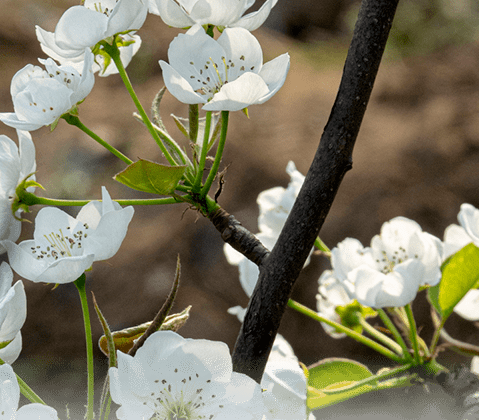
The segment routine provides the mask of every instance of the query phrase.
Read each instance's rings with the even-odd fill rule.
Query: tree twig
[[[293,286],[300,272],[331,206],[345,173],[352,168],[352,152],[373,86],[395,12],[399,0],[363,0],[347,57],[339,90],[329,118],[312,164],[308,172],[301,190],[277,242],[270,255],[265,259],[260,267],[260,274],[233,352],[233,366],[235,371],[246,374],[258,382],[261,382],[262,375]]]
[[[260,267],[270,253],[264,246],[259,239],[248,230],[242,226],[240,222],[232,215],[228,214],[223,208],[219,208],[212,214],[208,216],[216,228],[221,234],[222,239],[254,263]]]

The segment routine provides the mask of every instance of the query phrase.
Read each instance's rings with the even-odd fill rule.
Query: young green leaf
[[[182,178],[186,170],[186,166],[166,166],[147,160],[142,159],[130,165],[123,171],[115,175],[114,179],[119,182],[133,189],[145,192],[162,195],[171,195]]]
[[[328,389],[343,388],[356,382],[374,376],[367,367],[353,360],[338,358],[329,358],[321,361],[309,368],[308,389],[308,395],[307,404],[309,409],[315,409],[328,406],[364,393],[374,389],[375,383],[361,386],[352,390],[346,390],[345,392],[328,395],[323,390]]]
[[[474,287],[479,280],[479,248],[472,243],[463,248],[447,260],[441,268],[442,272],[442,279],[438,285],[430,288],[428,292],[429,299],[431,303],[444,320],[451,314],[454,308],[470,289]]]

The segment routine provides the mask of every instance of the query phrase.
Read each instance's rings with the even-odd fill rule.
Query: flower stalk
[[[69,124],[77,127],[110,152],[128,165],[132,164],[134,162],[131,160],[122,153],[112,146],[105,141],[83,124],[78,117],[70,114],[63,114],[62,118]]]
[[[289,298],[288,305],[289,307],[319,322],[323,322],[333,327],[359,342],[368,346],[379,353],[393,360],[398,363],[403,363],[405,360],[392,351],[372,340],[344,326],[318,314],[318,313],[295,301]]]
[[[86,420],[93,420],[94,416],[94,375],[93,352],[93,347],[91,325],[85,284],[86,282],[86,277],[84,272],[74,283],[79,293],[84,321],[86,343],[87,357],[87,374],[88,378],[87,383],[87,393],[88,397],[87,402],[87,407]]]
[[[200,196],[205,196],[209,191],[218,171],[225,145],[227,133],[229,115],[229,111],[221,111],[222,119],[221,132],[216,154],[215,159],[212,166],[204,185],[201,191]]]
[[[121,78],[133,101],[142,119],[151,135],[161,150],[165,157],[171,165],[176,166],[177,164],[161,140],[157,132],[154,128],[136,94],[126,71],[120,58],[120,54],[119,49],[114,41],[111,46],[108,42],[102,42],[103,48],[111,57],[116,65]]]

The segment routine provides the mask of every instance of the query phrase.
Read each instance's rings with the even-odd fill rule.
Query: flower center
[[[157,389],[150,394],[149,402],[144,403],[150,406],[155,413],[151,416],[149,420],[189,420],[212,419],[216,416],[213,414],[206,415],[203,411],[204,405],[216,397],[215,395],[206,395],[205,389],[204,385],[208,385],[212,380],[207,380],[204,384],[198,383],[200,375],[196,374],[176,380],[171,383],[166,379],[156,379],[154,383]],[[178,374],[178,368],[173,371]]]
[[[224,56],[220,57],[223,63],[222,67],[210,57],[205,63],[199,67],[192,61],[189,62],[190,66],[190,83],[197,93],[208,96],[210,100],[221,88],[224,85],[230,81],[236,80],[242,74],[249,71],[254,71],[254,65],[247,69],[245,63],[245,56],[241,55],[237,60],[231,59],[226,60]]]
[[[83,227],[84,228],[71,233],[72,230],[70,226],[65,229],[70,233],[64,234],[61,228],[58,232],[52,232],[47,235],[43,235],[47,242],[44,242],[44,246],[40,245],[32,246],[31,249],[32,254],[38,259],[54,260],[58,260],[59,258],[75,256],[81,253],[82,241],[87,238],[88,234],[87,232],[89,228],[88,224],[84,222]]]
[[[409,256],[405,248],[399,245],[399,248],[393,252],[393,253],[390,257],[385,250],[381,250],[382,258],[380,259],[376,259],[376,261],[380,266],[380,270],[385,274],[393,271],[394,266],[403,262],[411,258],[419,258],[416,253],[413,257]]]
[[[93,3],[94,8],[93,8],[86,6],[90,9],[104,14],[108,17],[109,17],[114,7],[111,7],[105,6],[105,3],[111,3],[111,0],[103,3],[103,5],[102,6],[102,2],[97,2]],[[115,3],[118,3],[119,0],[116,0]]]

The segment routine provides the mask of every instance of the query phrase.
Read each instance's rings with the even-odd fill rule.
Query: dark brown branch
[[[352,152],[374,83],[395,12],[398,0],[363,0],[347,57],[339,90],[328,121],[312,164],[308,172],[301,190],[276,244],[271,253],[260,268],[259,280],[252,296],[233,354],[233,365],[236,372],[244,373],[260,383],[265,365],[294,284],[300,272],[331,206],[345,173],[352,168]]]
[[[243,254],[247,258],[259,266],[261,266],[265,259],[270,253],[268,249],[248,230],[242,226],[240,222],[232,215],[231,215],[221,208],[220,208],[211,215],[209,217],[216,228],[221,234],[222,239],[236,250]]]

